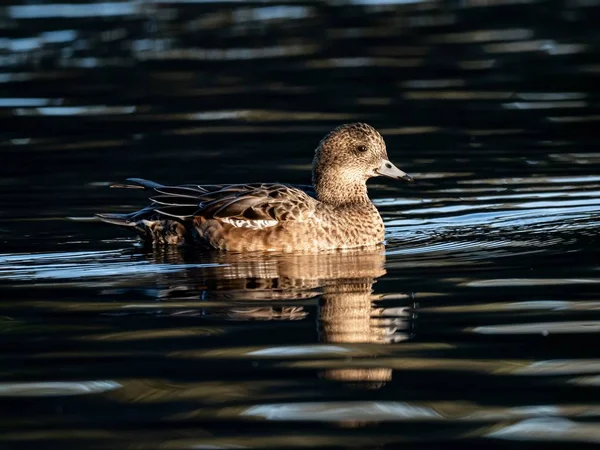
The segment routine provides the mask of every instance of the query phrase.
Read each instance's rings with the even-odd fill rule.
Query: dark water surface
[[[0,185],[0,448],[274,448],[287,447],[436,448],[453,443],[470,448],[522,448],[597,445],[600,441],[600,274],[598,230],[600,179],[598,146],[600,46],[598,2],[416,2],[408,5],[232,4],[157,1],[66,5],[15,3],[5,10],[0,109],[2,135]],[[108,189],[110,183],[138,176],[166,183],[271,181],[309,183],[312,153],[322,135],[338,123],[366,120],[383,132],[391,160],[419,181],[411,187],[380,179],[370,181],[370,194],[385,219],[387,235],[386,249],[310,256],[199,254],[179,249],[145,249],[126,231],[90,220],[95,212],[129,211],[145,205],[144,193]]]

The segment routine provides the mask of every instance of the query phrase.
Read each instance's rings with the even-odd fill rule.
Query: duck
[[[380,176],[412,183],[413,178],[389,161],[385,142],[380,133],[370,125],[361,122],[339,125],[320,140],[314,155],[312,169],[312,185],[297,185],[277,183],[163,185],[156,182],[139,178],[129,178],[125,184],[112,184],[112,188],[141,189],[150,192],[149,205],[137,211],[123,214],[113,213],[95,214],[99,220],[134,231],[146,244],[156,245],[197,246],[209,249],[240,253],[259,251],[287,253],[308,253],[383,245],[385,230],[383,220],[377,209],[368,196],[367,179]]]

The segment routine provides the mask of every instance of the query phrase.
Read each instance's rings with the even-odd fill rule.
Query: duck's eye
[[[367,151],[367,147],[364,145],[361,145],[357,146],[357,151],[360,152],[365,152]]]

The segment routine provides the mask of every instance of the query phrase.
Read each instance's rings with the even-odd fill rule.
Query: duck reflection
[[[362,279],[344,279],[333,285],[325,287],[319,303],[318,313],[319,317],[318,322],[320,341],[328,343],[374,343],[385,344],[407,340],[410,336],[411,317],[414,308],[410,307],[392,308],[377,307],[375,302],[382,297],[372,294],[373,278],[366,277]],[[392,368],[352,368],[350,369],[335,369],[325,370],[319,374],[322,378],[344,382],[355,387],[374,389],[379,388],[392,379]]]
[[[201,311],[193,310],[178,313],[193,314],[234,321],[258,321],[271,320],[290,321],[306,319],[310,316],[306,305],[289,305],[288,300],[301,303],[305,300],[317,299],[317,328],[320,343],[357,344],[366,343],[387,344],[400,342],[410,338],[415,308],[412,298],[407,295],[407,303],[399,307],[384,307],[381,301],[384,296],[373,293],[373,284],[386,273],[384,247],[368,251],[333,252],[316,255],[288,255],[214,253],[200,256],[186,254],[180,250],[169,248],[154,249],[150,256],[155,262],[185,265],[185,270],[164,274],[159,295],[162,300],[205,300],[217,305]],[[319,377],[357,387],[374,389],[382,386],[393,377],[391,368],[330,369],[321,371]],[[272,304],[282,302],[287,304]]]

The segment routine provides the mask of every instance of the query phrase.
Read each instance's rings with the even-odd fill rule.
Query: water
[[[436,448],[453,443],[470,448],[539,448],[596,445],[600,442],[600,361],[595,343],[600,327],[600,276],[598,226],[600,206],[596,123],[598,119],[598,5],[588,0],[568,5],[479,3],[359,2],[355,6],[229,5],[206,2],[91,2],[77,6],[16,4],[8,8],[0,78],[2,127],[0,192],[0,447],[5,448],[405,448]],[[165,183],[205,183],[273,181],[308,184],[313,150],[322,136],[337,124],[355,120],[368,121],[383,133],[391,160],[418,180],[414,187],[377,178],[368,188],[386,223],[386,246],[378,250],[299,256],[204,254],[169,248],[146,249],[126,231],[90,220],[95,212],[129,211],[145,205],[144,193],[109,189],[110,183],[137,176]]]

